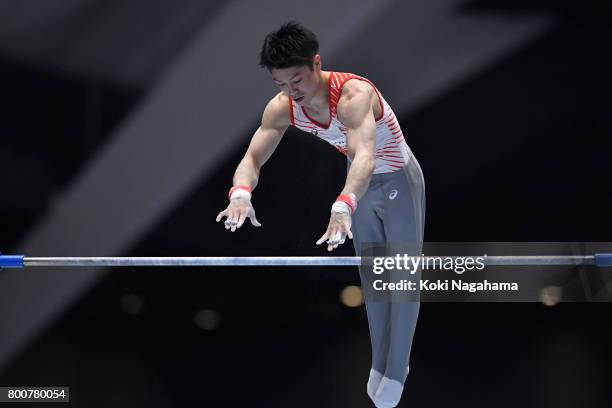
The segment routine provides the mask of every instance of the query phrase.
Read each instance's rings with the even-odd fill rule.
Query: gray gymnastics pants
[[[394,173],[373,174],[366,194],[360,199],[352,220],[353,242],[357,256],[361,256],[364,245],[391,246],[401,245],[410,248],[411,255],[421,255],[424,229],[425,205],[425,190],[423,174],[416,160],[412,154],[409,163]],[[420,306],[419,300],[388,301],[369,298],[366,293],[365,301],[372,348],[372,368],[389,378],[404,383],[408,373],[409,358]],[[360,276],[363,287],[371,282],[372,278],[364,276],[367,268],[360,268]]]

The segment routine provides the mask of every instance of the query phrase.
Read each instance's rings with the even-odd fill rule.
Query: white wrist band
[[[238,188],[233,192],[232,193],[230,197],[230,200],[235,199],[246,199],[250,200],[252,196],[252,195],[249,191],[242,189]]]
[[[351,210],[350,206],[346,203],[342,201],[335,201],[331,208],[331,212],[336,213],[347,214],[351,215]]]

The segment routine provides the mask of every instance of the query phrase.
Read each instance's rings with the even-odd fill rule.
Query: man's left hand
[[[353,239],[353,235],[351,231],[351,226],[352,224],[350,212],[340,212],[332,211],[327,229],[325,233],[315,244],[319,245],[326,241],[328,247],[328,251],[331,251],[339,246],[339,245],[344,243],[347,236],[351,239]]]

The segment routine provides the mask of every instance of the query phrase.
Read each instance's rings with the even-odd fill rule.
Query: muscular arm
[[[351,193],[356,195],[357,200],[363,196],[368,187],[370,179],[375,167],[375,149],[376,127],[373,109],[373,102],[374,90],[370,85],[359,80],[353,80],[346,83],[337,106],[338,119],[347,127],[347,153],[352,161],[342,193],[347,195]],[[337,201],[332,208],[329,224],[326,231],[316,243],[318,246],[327,240],[328,251],[332,251],[345,241],[345,237],[353,238],[351,230],[351,216],[347,211],[349,206]],[[342,208],[334,208],[339,204]]]
[[[354,193],[359,201],[367,189],[375,166],[375,152],[376,126],[372,103],[377,103],[377,96],[373,88],[368,84],[359,80],[353,80],[346,83],[337,106],[338,117],[347,128],[347,153],[352,162],[347,177],[346,182],[341,194]]]
[[[280,93],[269,102],[264,111],[261,124],[254,134],[246,153],[236,169],[233,179],[233,186],[246,185],[254,189],[257,185],[261,168],[270,157],[280,142],[285,131],[290,123],[290,113],[287,96]]]

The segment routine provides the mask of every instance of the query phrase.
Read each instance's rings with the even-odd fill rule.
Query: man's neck
[[[321,112],[328,109],[329,102],[328,99],[328,85],[330,73],[329,71],[321,71],[319,87],[315,96],[311,99],[310,103],[305,106],[309,109],[317,112]]]

